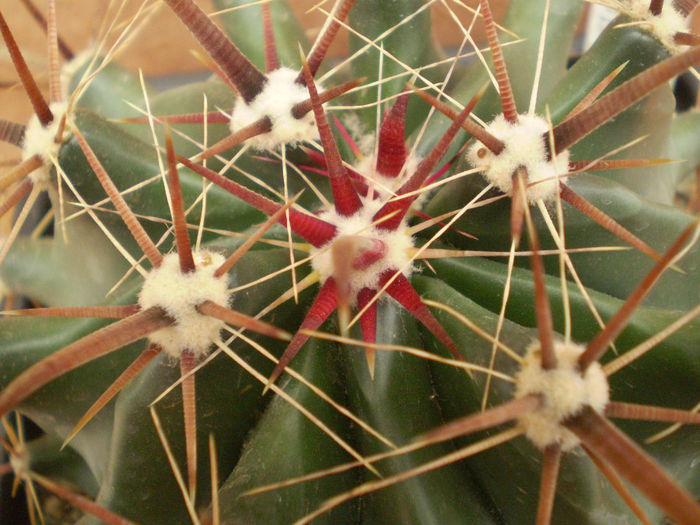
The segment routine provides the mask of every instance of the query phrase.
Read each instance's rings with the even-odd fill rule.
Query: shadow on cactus
[[[8,441],[2,440],[2,444],[9,456],[9,464],[0,465],[0,474],[13,473],[15,477],[13,484],[13,492],[23,482],[26,487],[26,496],[30,522],[35,523],[38,517],[40,522],[45,522],[45,515],[37,491],[38,486],[66,501],[87,514],[92,514],[108,524],[127,525],[132,522],[110,512],[79,493],[73,492],[66,484],[66,479],[61,482],[56,482],[39,473],[32,471],[32,466],[43,461],[47,461],[49,456],[45,451],[51,449],[50,436],[45,437],[49,439],[38,440],[29,444],[25,440],[22,420],[18,414],[14,427],[5,416],[1,418],[2,425]]]

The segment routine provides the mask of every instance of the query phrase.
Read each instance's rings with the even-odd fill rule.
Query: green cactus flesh
[[[82,59],[70,67],[65,128],[58,143],[23,163],[41,165],[48,177],[3,175],[3,213],[22,221],[39,190],[47,190],[53,215],[50,231],[31,235],[11,224],[4,232],[0,271],[6,310],[0,321],[0,407],[9,461],[0,471],[24,481],[33,510],[32,487],[40,486],[79,507],[80,523],[490,523],[660,523],[669,517],[680,523],[700,523],[699,405],[700,257],[697,211],[677,204],[678,183],[698,170],[698,112],[675,113],[669,80],[700,63],[698,37],[680,30],[673,45],[660,41],[647,22],[635,23],[642,1],[619,2],[624,11],[572,67],[566,66],[584,1],[511,0],[497,31],[486,0],[473,12],[459,2],[442,2],[465,39],[458,52],[474,55],[471,28],[486,26],[490,45],[465,63],[430,39],[432,2],[420,0],[356,0],[316,6],[327,18],[325,44],[311,46],[285,0],[213,0],[221,15],[209,18],[189,0],[165,1],[209,54],[217,75],[161,93],[112,61]],[[338,33],[349,33],[349,59],[329,64],[320,50]],[[32,152],[30,127],[1,121],[2,139]],[[651,2],[648,9],[681,19],[695,9],[695,1]],[[43,129],[62,119],[40,100],[36,106]],[[529,418],[543,415],[556,436],[543,438]],[[262,105],[243,132],[228,121]],[[41,428],[43,437],[24,443],[25,417]],[[81,419],[105,391],[111,396],[88,422]],[[578,386],[597,373],[603,387]],[[557,176],[534,185],[541,168]],[[130,376],[126,385],[113,386],[122,373]]]

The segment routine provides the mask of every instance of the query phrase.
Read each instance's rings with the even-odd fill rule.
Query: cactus
[[[700,63],[700,39],[687,25],[697,1],[611,1],[621,13],[571,68],[566,66],[583,1],[513,0],[497,26],[488,0],[471,10],[459,2],[443,2],[464,40],[456,53],[476,55],[466,65],[429,38],[432,1],[341,0],[316,7],[328,20],[311,47],[286,1],[213,0],[222,14],[210,17],[191,0],[166,0],[164,4],[199,41],[212,78],[160,93],[114,61],[108,46],[74,55],[56,35],[55,4],[49,1],[49,96],[46,100],[1,14],[0,29],[36,113],[28,125],[0,120],[0,139],[22,149],[22,160],[0,178],[2,214],[12,218],[0,254],[6,308],[0,321],[0,408],[9,460],[0,470],[24,483],[33,522],[39,486],[80,509],[80,523],[519,523],[658,523],[667,516],[679,523],[700,522],[697,409],[700,257],[697,195],[680,204],[681,183],[697,171],[697,111],[676,115],[669,81]],[[338,33],[349,33],[349,58],[330,67],[326,49]],[[52,209],[30,235],[22,227],[45,189]],[[125,39],[154,13],[144,4],[134,18],[114,25]],[[477,50],[470,35],[473,27],[485,27],[487,47]],[[41,438],[25,441],[27,419],[42,428]]]

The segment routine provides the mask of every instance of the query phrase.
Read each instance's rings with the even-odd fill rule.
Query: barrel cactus
[[[700,523],[700,465],[698,461],[700,250],[694,175],[698,167],[698,112],[676,113],[671,80],[700,64],[700,39],[689,26],[696,0],[608,2],[621,13],[571,66],[572,44],[584,1],[512,0],[497,25],[488,0],[469,8],[463,2],[441,2],[463,43],[447,53],[430,35],[432,3],[421,0],[342,0],[314,7],[327,19],[311,46],[287,1],[213,0],[217,13],[207,14],[192,0],[145,3],[133,18],[114,20],[115,49],[102,44],[74,56],[56,36],[55,2],[34,13],[49,29],[49,93],[44,96],[13,38],[13,29],[0,17],[3,38],[36,112],[28,124],[1,120],[0,137],[22,153],[0,180],[2,214],[13,219],[3,231],[0,273],[5,306],[0,324],[0,407],[8,462],[0,472],[25,483],[30,519],[119,523],[627,523]],[[212,77],[160,92],[114,61],[115,50],[138,29],[146,31],[157,7],[173,12],[199,42]],[[79,509],[68,516],[54,516],[39,491],[51,492]],[[349,34],[348,56],[328,62],[327,49],[338,34]],[[471,36],[473,28],[485,28],[486,42],[479,48]],[[27,441],[24,430],[31,420],[42,436]],[[38,206],[45,189],[49,208]]]

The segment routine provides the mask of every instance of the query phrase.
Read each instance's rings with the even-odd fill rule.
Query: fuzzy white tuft
[[[22,159],[25,160],[35,155],[39,156],[43,161],[43,165],[28,176],[34,184],[44,184],[48,182],[53,163],[52,159],[56,159],[62,144],[55,141],[61,121],[67,110],[67,102],[55,102],[49,105],[54,118],[46,127],[42,125],[36,115],[31,116],[26,128],[22,149]],[[66,125],[63,132],[63,142],[69,138],[70,133]]]
[[[138,304],[144,309],[156,306],[161,308],[175,321],[174,325],[154,332],[149,337],[150,341],[161,346],[166,353],[176,359],[180,357],[182,351],[189,350],[198,358],[207,353],[224,325],[222,321],[198,313],[194,307],[208,300],[222,306],[227,306],[229,299],[227,274],[216,278],[213,273],[225,260],[221,254],[205,251],[194,252],[195,270],[187,274],[181,273],[178,254],[171,253],[164,256],[161,266],[152,270],[147,276],[139,296]]]
[[[369,155],[363,157],[352,167],[355,171],[361,174],[365,177],[367,185],[372,187],[372,182],[375,182],[374,186],[375,194],[378,198],[386,201],[394,196],[396,191],[415,171],[422,158],[413,154],[409,154],[404,164],[404,168],[399,177],[390,177],[380,174],[376,169],[377,159],[374,152]],[[414,206],[419,206],[418,201],[422,199],[424,195],[422,193]]]
[[[294,117],[290,111],[296,104],[310,98],[306,87],[295,81],[299,73],[289,68],[281,68],[267,74],[267,80],[261,91],[249,105],[241,98],[237,100],[231,117],[230,130],[234,132],[265,117],[271,118],[272,126],[272,131],[257,136],[247,141],[250,145],[259,150],[274,150],[285,144],[294,146],[302,142],[316,140],[320,138],[312,110],[300,119]]]
[[[91,44],[85,49],[76,54],[73,58],[62,66],[60,72],[60,80],[62,91],[62,96],[65,101],[72,95],[68,91],[71,82],[79,71],[84,67],[92,62],[95,57],[96,49],[94,44]],[[99,64],[99,60],[97,60],[92,69]]]
[[[375,133],[367,129],[367,127],[361,120],[358,114],[350,112],[343,112],[339,117],[346,130],[355,142],[359,149],[365,157],[373,154],[376,141]]]
[[[541,369],[541,358],[539,342],[534,342],[529,346],[520,371],[516,377],[516,399],[532,394],[541,395],[542,407],[519,418],[519,423],[526,435],[538,448],[543,449],[552,444],[558,443],[564,451],[569,451],[579,445],[579,438],[563,426],[560,422],[580,412],[585,406],[589,406],[598,412],[602,412],[609,400],[609,391],[606,376],[598,363],[593,363],[582,376],[577,367],[577,360],[585,348],[581,345],[571,344],[555,343],[555,351],[558,363],[556,369],[546,370]]]
[[[665,2],[661,14],[655,17],[649,10],[649,0],[627,0],[620,3],[618,10],[624,14],[635,20],[644,22],[643,27],[656,37],[658,40],[672,52],[679,52],[685,47],[677,45],[674,41],[675,34],[681,32],[690,32],[689,16],[688,18],[674,8],[671,2]]]
[[[406,267],[402,273],[408,277],[413,270],[410,264],[409,250],[413,247],[413,241],[403,224],[394,231],[388,231],[371,226],[374,214],[379,210],[384,203],[378,199],[366,199],[363,206],[357,213],[350,217],[344,217],[331,210],[321,213],[318,217],[336,226],[338,233],[329,244],[348,236],[359,236],[370,241],[377,240],[385,244],[386,252],[379,260],[360,270],[353,270],[349,284],[349,298],[355,300],[358,292],[365,287],[374,289],[378,288],[379,278],[386,270],[395,270]],[[336,274],[336,270],[333,260],[332,247],[325,245],[314,252],[312,260],[312,266],[320,275],[322,282]]]
[[[538,116],[525,114],[518,116],[518,123],[509,123],[501,113],[485,129],[505,144],[504,150],[496,156],[478,141],[467,150],[467,158],[474,167],[480,169],[488,181],[505,193],[510,195],[512,191],[512,175],[521,165],[527,169],[528,177],[527,197],[529,202],[533,203],[540,199],[548,201],[555,197],[559,182],[556,176],[568,173],[569,151],[560,152],[553,160],[547,160],[545,145],[546,135],[550,128],[546,120]]]

